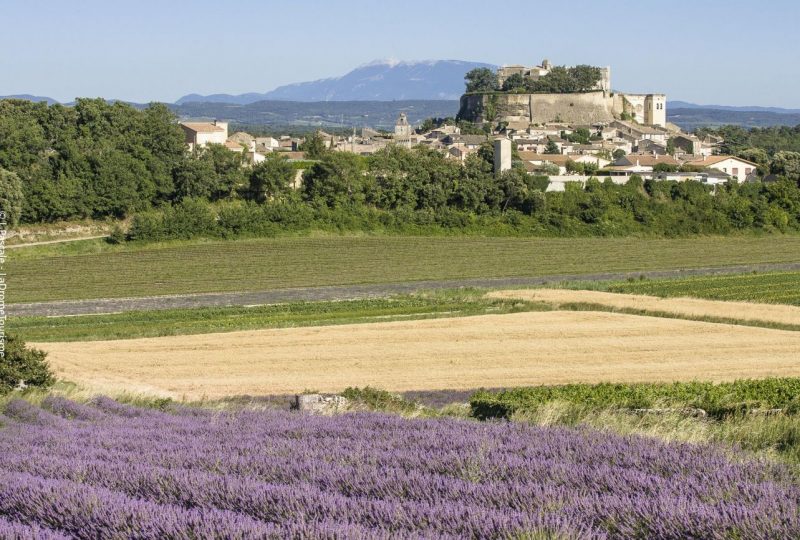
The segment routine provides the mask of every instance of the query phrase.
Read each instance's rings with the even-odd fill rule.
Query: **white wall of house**
[[[716,169],[732,176],[740,183],[745,181],[747,177],[755,173],[756,167],[753,165],[735,158],[729,158],[709,166],[709,168]]]

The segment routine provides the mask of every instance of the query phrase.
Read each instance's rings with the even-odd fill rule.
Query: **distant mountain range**
[[[392,130],[400,113],[405,112],[410,123],[415,124],[432,117],[454,117],[458,112],[459,102],[455,100],[355,101],[301,102],[277,100],[259,102],[243,105],[224,103],[188,103],[180,105],[169,105],[181,118],[220,118],[239,124],[263,127],[322,128],[360,128],[365,127]]]
[[[59,102],[53,98],[42,96],[38,96],[27,94],[18,94],[16,95],[12,95],[0,96],[0,99],[21,99],[30,101],[35,102],[47,102],[48,106]]]
[[[405,111],[413,123],[432,116],[455,116],[458,110],[458,100],[464,89],[464,74],[477,67],[497,68],[492,64],[454,60],[443,60],[412,62],[389,61],[383,60],[363,65],[342,76],[282,86],[265,93],[254,92],[236,95],[224,94],[203,95],[190,93],[169,106],[182,118],[225,118],[241,124],[270,126],[391,127],[399,111]],[[745,127],[759,127],[800,124],[800,109],[754,106],[700,105],[683,101],[668,101],[667,106],[667,119],[688,131],[703,126],[733,124]],[[53,98],[30,95],[13,95],[0,98],[14,98],[57,103]]]
[[[736,106],[714,105],[702,105],[681,101],[667,101],[667,107],[677,109],[701,109],[718,110],[740,112],[763,112],[781,114],[800,114],[800,109],[793,109],[774,107],[750,106]]]
[[[206,96],[191,94],[182,97],[175,103],[179,105],[191,102],[206,102],[229,103],[244,105],[264,100],[280,100],[310,102],[343,101],[443,100],[458,100],[464,90],[464,74],[477,67],[497,68],[493,65],[484,63],[452,60],[414,62],[376,61],[359,67],[340,77],[298,83],[282,86],[264,94],[252,93],[238,95],[218,94]]]

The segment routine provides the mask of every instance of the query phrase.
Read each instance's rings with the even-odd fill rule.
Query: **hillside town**
[[[682,181],[694,180],[713,185],[733,180],[739,183],[756,180],[757,164],[735,156],[718,154],[722,139],[714,136],[701,137],[683,132],[675,125],[668,123],[664,126],[642,124],[634,120],[614,120],[608,123],[583,125],[556,122],[513,128],[506,126],[489,134],[464,134],[455,121],[447,122],[428,130],[415,129],[409,124],[406,113],[400,112],[393,133],[365,128],[346,136],[317,131],[328,149],[368,156],[391,145],[410,147],[418,145],[438,150],[450,159],[463,162],[484,145],[491,144],[502,150],[507,146],[494,144],[503,140],[509,141],[508,152],[515,150],[515,157],[497,169],[501,171],[517,162],[533,175],[546,175],[550,177],[549,191],[562,191],[568,182],[585,183],[590,177],[609,178],[616,183],[625,183],[630,176],[637,175],[645,179]],[[257,137],[241,131],[229,135],[227,122],[219,121],[181,122],[190,149],[201,148],[209,144],[222,144],[231,151],[242,153],[248,163],[261,163],[269,153],[278,152],[291,161],[306,161],[306,155],[300,150],[305,138],[287,136]]]

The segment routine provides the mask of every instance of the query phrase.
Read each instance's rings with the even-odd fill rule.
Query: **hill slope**
[[[464,75],[473,68],[480,67],[495,68],[491,64],[453,60],[440,60],[436,61],[412,62],[378,61],[359,67],[340,77],[298,83],[282,86],[263,94],[251,93],[238,95],[218,94],[207,96],[192,94],[180,98],[176,103],[180,105],[192,102],[219,102],[241,104],[248,104],[263,100],[280,100],[310,102],[325,101],[380,101],[403,100],[457,100],[464,91]]]

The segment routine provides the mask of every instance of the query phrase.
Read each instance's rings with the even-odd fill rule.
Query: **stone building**
[[[189,145],[190,151],[197,147],[204,147],[208,144],[225,144],[228,138],[228,122],[215,120],[212,122],[181,122],[180,125],[184,132],[185,136],[185,142]]]
[[[407,116],[405,112],[401,112],[395,124],[394,137],[395,143],[410,147],[411,143],[412,128],[408,121]]]
[[[523,129],[527,125],[539,125],[557,122],[573,124],[606,124],[616,119],[627,117],[643,125],[666,127],[666,95],[657,93],[639,94],[615,92],[612,88],[610,67],[601,68],[601,78],[593,89],[584,92],[566,93],[533,93],[493,92],[465,94],[461,98],[459,118],[476,123],[491,122],[502,122],[517,129]],[[502,84],[511,75],[518,74],[537,79],[549,73],[554,66],[546,59],[541,65],[531,67],[519,65],[502,66],[497,72],[498,83]]]

